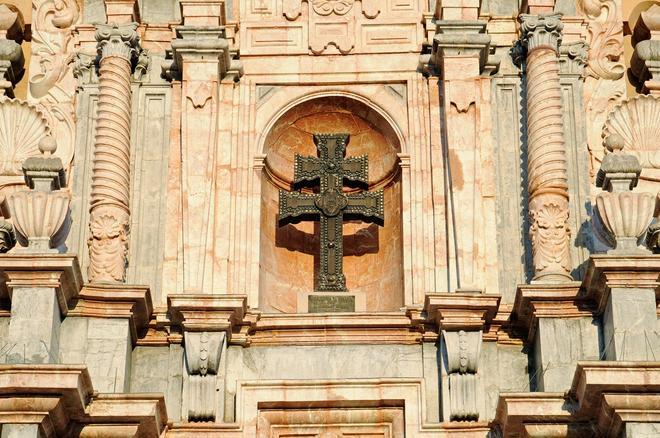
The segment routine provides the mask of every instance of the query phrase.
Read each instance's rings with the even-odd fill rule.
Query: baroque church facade
[[[498,437],[660,437],[660,207],[660,1],[651,0],[8,0],[0,2],[0,434],[4,438],[88,437],[351,438]]]

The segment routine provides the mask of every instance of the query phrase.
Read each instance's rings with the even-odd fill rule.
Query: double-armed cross
[[[366,155],[344,159],[344,155],[349,138],[349,134],[315,134],[314,138],[319,157],[305,157],[295,154],[294,189],[313,186],[319,181],[319,193],[306,194],[298,191],[289,192],[280,190],[279,197],[279,220],[281,224],[309,218],[315,220],[320,216],[320,271],[316,280],[316,291],[346,291],[346,283],[343,271],[343,237],[342,228],[344,216],[382,224],[384,217],[384,199],[382,190],[347,194],[343,193],[344,180],[364,188],[368,188],[368,159]]]

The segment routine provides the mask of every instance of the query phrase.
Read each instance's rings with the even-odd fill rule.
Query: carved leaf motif
[[[558,264],[568,271],[570,267],[568,222],[569,215],[568,208],[563,208],[559,205],[551,202],[542,205],[540,209],[530,211],[532,220],[532,225],[530,229],[530,235],[533,245],[533,249],[534,263],[538,270],[544,269],[552,265]]]
[[[578,0],[577,5],[580,12],[589,18],[588,31],[589,37],[587,41],[590,47],[587,74],[593,77],[608,80],[616,80],[622,77],[625,72],[625,66],[622,59],[623,53],[623,26],[618,17],[619,13],[616,2],[612,0]]]
[[[126,257],[128,249],[128,240],[127,236],[128,224],[128,215],[123,212],[117,214],[107,211],[98,213],[92,212],[90,223],[90,230],[91,234],[88,241],[90,260],[88,274],[90,282],[123,282],[125,277]]]
[[[43,114],[30,104],[16,99],[2,98],[0,102],[0,154],[1,160],[0,175],[22,175],[22,162],[28,157],[41,155],[38,149],[39,140],[51,132]]]
[[[29,90],[32,98],[39,99],[47,95],[56,84],[61,81],[69,69],[69,65],[72,57],[67,55],[73,41],[70,27],[78,20],[79,14],[77,3],[73,0],[46,0],[33,5],[36,19],[33,24],[32,41],[34,64],[38,65],[38,72],[31,74],[29,82]]]
[[[338,15],[344,15],[352,9],[355,0],[312,0],[312,5],[315,12],[320,15],[326,16],[334,13]]]

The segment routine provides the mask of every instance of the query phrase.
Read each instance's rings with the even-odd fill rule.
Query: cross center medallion
[[[343,222],[347,217],[380,224],[384,221],[384,199],[382,190],[353,193],[344,193],[343,188],[345,183],[368,190],[368,159],[367,155],[344,158],[349,138],[349,134],[315,134],[314,139],[318,152],[318,157],[295,155],[293,187],[296,191],[288,192],[280,189],[279,198],[279,221],[280,225],[309,218],[320,221],[320,269],[314,286],[318,292],[335,291],[347,291],[345,277],[343,271]],[[318,187],[318,193],[303,193],[298,189]]]

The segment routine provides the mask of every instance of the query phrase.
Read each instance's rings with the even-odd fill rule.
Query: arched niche
[[[259,307],[266,312],[296,313],[302,311],[300,303],[314,288],[316,274],[318,270],[319,238],[318,222],[302,221],[298,223],[280,226],[277,221],[279,189],[292,190],[292,184],[295,154],[317,156],[313,133],[349,133],[351,138],[346,150],[347,157],[365,154],[369,156],[369,190],[383,189],[385,201],[385,220],[383,226],[357,221],[346,221],[343,227],[344,241],[344,272],[349,293],[356,295],[356,302],[364,302],[364,308],[359,310],[372,312],[398,310],[404,303],[403,271],[401,175],[398,156],[401,149],[399,139],[392,127],[378,112],[362,102],[344,96],[318,97],[302,102],[286,112],[273,124],[264,141],[265,164],[261,176],[261,189]],[[345,187],[346,192],[357,190]]]

